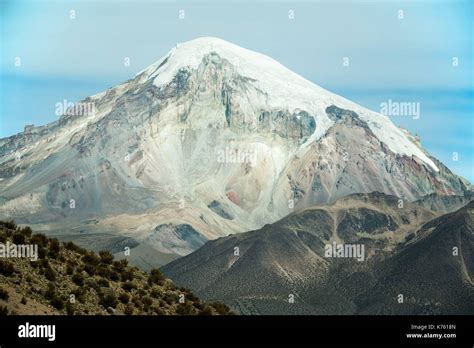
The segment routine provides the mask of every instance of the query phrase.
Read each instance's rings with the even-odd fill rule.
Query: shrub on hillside
[[[2,300],[7,301],[9,297],[9,295],[7,291],[2,288],[0,288],[0,300]]]
[[[97,274],[101,276],[101,277],[108,278],[110,277],[110,274],[111,272],[107,265],[102,264],[97,267]]]
[[[41,246],[38,246],[38,257],[39,259],[43,259],[45,258],[47,253],[47,249]]]
[[[109,307],[114,308],[117,306],[118,302],[117,297],[112,293],[108,293],[100,299],[99,304],[103,306],[106,310]]]
[[[82,303],[84,303],[85,299],[86,290],[85,289],[81,287],[78,287],[72,291],[72,293],[75,297],[75,299]]]
[[[121,303],[125,304],[129,303],[130,297],[127,293],[124,292],[120,294],[118,298],[120,302],[123,302]]]
[[[156,269],[152,269],[148,278],[148,282],[151,284],[156,284],[161,285],[165,278],[162,274],[160,270]]]
[[[190,302],[185,302],[187,303],[181,303],[177,306],[176,311],[177,314],[180,315],[190,315],[195,314],[194,309]]]
[[[133,290],[134,289],[136,289],[136,284],[133,282],[126,282],[122,284],[122,288],[126,291],[130,291],[129,292]]]
[[[126,269],[128,265],[128,261],[125,259],[120,259],[122,260],[114,261],[113,262],[113,267],[115,271],[120,272],[124,271]]]
[[[110,280],[114,281],[118,281],[120,280],[120,276],[117,272],[111,271],[109,277]]]
[[[90,278],[88,279],[87,279],[85,283],[86,285],[87,286],[95,290],[98,294],[101,293],[101,289],[99,283],[94,280],[95,279]]]
[[[86,249],[80,247],[73,243],[74,242],[68,241],[70,242],[64,242],[63,244],[66,249],[72,251],[79,253],[84,255],[88,253],[87,252]]]
[[[161,291],[159,289],[155,288],[153,288],[150,293],[153,298],[160,298],[161,296]]]
[[[153,307],[152,309],[155,314],[160,315],[166,315],[166,312],[162,309],[158,307]]]
[[[66,305],[66,311],[67,315],[74,315],[75,310],[74,306],[71,302],[67,302]]]
[[[19,232],[15,232],[12,237],[12,239],[13,243],[17,245],[24,244],[25,244],[26,240],[25,235]]]
[[[214,302],[209,304],[215,309],[217,313],[222,315],[226,315],[231,313],[229,307],[223,303],[218,302]]]
[[[37,262],[37,263],[40,267],[46,269],[46,268],[50,268],[50,265],[48,260],[46,259],[42,259]]]
[[[206,305],[206,306],[203,307],[202,310],[200,310],[199,314],[202,315],[212,315],[213,311],[212,313],[212,309],[211,307]]]
[[[109,251],[103,250],[104,251],[99,251],[99,256],[101,260],[102,263],[107,264],[112,264],[114,257]]]
[[[193,302],[199,302],[199,298],[194,295],[193,293],[189,292],[190,293],[186,293],[186,299]]]
[[[74,272],[74,266],[70,264],[67,264],[66,267],[66,272],[68,275],[72,275]]]
[[[57,238],[51,238],[49,241],[49,247],[50,251],[58,253],[60,252],[60,244]]]
[[[134,305],[138,308],[140,308],[142,303],[141,302],[141,298],[138,296],[133,296],[132,301]]]
[[[35,234],[30,238],[30,243],[38,245],[40,247],[46,247],[48,242],[48,238],[43,234],[39,233]]]
[[[89,264],[85,264],[84,266],[84,270],[90,275],[95,275],[97,271],[97,267],[95,265]]]
[[[2,260],[0,260],[0,274],[4,275],[5,276],[11,276],[15,271],[15,269],[12,263],[8,261]]]
[[[142,298],[142,303],[145,305],[150,306],[153,304],[153,300],[150,297],[146,296]]]
[[[59,310],[61,310],[63,309],[65,305],[65,301],[61,298],[57,296],[56,296],[52,298],[50,302],[52,306]]]
[[[133,305],[129,303],[126,307],[125,305],[124,312],[124,314],[127,315],[133,315],[134,311],[134,309]]]
[[[2,221],[1,223],[4,227],[8,229],[15,230],[17,229],[17,227],[16,223],[12,220],[4,222]]]
[[[8,315],[8,308],[5,306],[0,306],[0,316],[7,315]]]
[[[79,273],[75,273],[72,277],[72,281],[77,285],[79,286],[83,286],[84,284],[84,277],[83,275]]]
[[[82,260],[84,263],[96,266],[100,263],[100,259],[94,252],[90,252],[88,253],[82,257]]]
[[[121,277],[121,281],[125,282],[126,281],[132,281],[134,278],[134,274],[133,270],[123,270],[120,275]]]
[[[60,245],[59,241],[55,238],[51,239],[50,238],[49,245],[49,254],[48,252],[49,257],[53,259],[57,259],[59,255],[60,249]]]
[[[109,287],[110,285],[108,280],[103,278],[100,278],[98,281],[98,285],[102,287]]]
[[[31,227],[27,226],[23,228],[19,231],[27,237],[31,237],[32,233],[32,231]]]
[[[45,276],[47,280],[51,281],[55,281],[56,279],[56,272],[51,268],[47,268],[44,273],[44,277]]]
[[[172,304],[178,301],[178,296],[175,294],[167,292],[163,297],[163,299],[166,303],[171,304]]]
[[[48,300],[52,300],[56,295],[56,291],[55,287],[53,283],[49,283],[46,290],[45,289],[44,297]]]

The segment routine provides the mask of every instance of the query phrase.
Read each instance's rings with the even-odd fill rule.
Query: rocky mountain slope
[[[399,198],[379,193],[349,195],[332,204],[312,207],[290,215],[275,223],[254,231],[234,235],[210,241],[195,252],[166,265],[161,270],[177,283],[191,288],[204,298],[223,300],[240,313],[251,314],[469,314],[474,313],[474,289],[472,281],[474,266],[472,259],[474,244],[473,223],[474,201],[455,212],[442,215],[424,208],[422,204],[408,203],[401,206]],[[364,245],[363,259],[351,257],[336,258],[326,254],[326,245]],[[398,294],[404,295],[403,303],[398,303]],[[453,255],[453,247],[459,248],[459,255]]]
[[[165,263],[196,250],[207,241],[230,234],[258,229],[275,222],[293,212],[318,204],[331,203],[349,194],[379,191],[413,202],[429,194],[445,196],[464,195],[470,188],[470,184],[457,176],[436,159],[428,155],[408,133],[398,128],[385,116],[369,110],[327,91],[297,75],[269,57],[214,38],[201,38],[178,45],[160,60],[124,83],[80,102],[92,108],[77,108],[62,115],[58,121],[0,140],[0,217],[31,225],[37,230],[96,249],[104,245],[112,251],[118,244],[134,249],[131,260],[147,267]],[[154,257],[147,261],[140,257],[144,252]]]
[[[177,287],[157,270],[146,273],[128,265],[126,260],[115,260],[110,252],[100,252],[99,255],[81,248],[70,242],[61,245],[57,239],[48,238],[41,234],[33,234],[29,227],[19,228],[12,222],[0,222],[0,242],[2,246],[13,243],[17,246],[31,244],[38,245],[38,260],[14,257],[0,258],[0,314],[41,315],[45,314],[92,315],[112,314],[173,315],[187,315],[198,314],[205,315],[230,314],[229,309],[221,303],[206,303],[197,298],[189,289]]]

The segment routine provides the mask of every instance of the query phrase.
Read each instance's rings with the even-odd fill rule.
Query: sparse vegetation
[[[32,230],[29,226],[28,226],[24,227],[24,228],[20,230],[22,234],[24,234],[27,238],[31,237],[33,231]]]
[[[185,302],[187,303],[181,303],[177,306],[176,313],[180,315],[190,315],[195,314],[193,307],[190,302]]]
[[[129,303],[130,298],[129,294],[128,294],[124,292],[125,293],[121,293],[118,298],[120,302],[123,302],[121,303],[125,304]]]
[[[0,274],[8,277],[12,275],[15,271],[15,269],[13,265],[10,261],[2,260],[0,260]]]
[[[44,273],[46,279],[50,281],[55,281],[56,279],[56,272],[51,268],[47,268]]]
[[[107,264],[112,264],[114,256],[108,251],[100,251],[99,254],[100,258],[102,263]]]
[[[55,237],[54,239],[50,239],[49,244],[49,254],[48,252],[49,257],[53,259],[57,259],[59,255],[60,248],[60,244],[58,240]]]
[[[108,280],[103,278],[100,278],[97,282],[99,286],[104,287],[109,287],[109,285],[110,285]]]
[[[30,243],[32,244],[36,244],[40,247],[46,247],[48,242],[48,240],[46,236],[42,234],[34,234],[30,239]]]
[[[131,291],[137,287],[135,283],[131,282],[126,282],[122,284],[122,288],[126,291],[130,292]]]
[[[0,289],[0,300],[2,300],[7,301],[9,297],[9,295],[7,291],[5,289],[1,288]]]
[[[134,272],[131,270],[123,270],[121,273],[121,279],[123,282],[128,281],[132,281],[134,278]]]
[[[162,284],[162,283],[165,279],[164,277],[158,269],[152,269],[150,272],[150,277],[149,275],[148,282],[151,284]]]
[[[89,264],[85,264],[84,266],[84,270],[90,275],[92,276],[93,275],[97,273],[97,267],[95,265]]]
[[[51,305],[57,309],[60,310],[64,308],[65,304],[63,299],[59,297],[55,296],[51,301]]]
[[[68,275],[72,275],[74,272],[74,266],[70,264],[67,264],[66,268],[66,272]]]
[[[83,286],[84,284],[84,277],[83,275],[79,273],[75,273],[72,277],[72,281],[77,285],[79,286]]]
[[[223,303],[218,302],[215,302],[208,304],[213,307],[217,312],[218,313],[222,315],[229,314],[230,310],[228,306]]]
[[[46,300],[51,300],[55,297],[56,293],[55,287],[53,283],[49,283],[47,286],[47,288],[44,294],[44,298],[48,299]]]
[[[3,222],[4,221],[0,222],[0,226],[2,226],[7,230],[14,231],[18,228],[17,227],[16,223],[12,220],[9,221]]]
[[[26,239],[24,234],[21,233],[21,232],[17,232],[13,234],[12,239],[13,243],[18,245],[21,244],[25,244]]]
[[[106,295],[99,301],[99,305],[100,304],[106,309],[109,307],[114,308],[117,306],[118,302],[118,300],[114,293],[110,293]]]
[[[66,311],[67,315],[74,315],[75,309],[74,310],[74,305],[72,303],[68,302],[66,304]]]
[[[0,306],[0,315],[8,315],[9,312],[7,307],[5,306]]]
[[[134,306],[131,304],[127,304],[124,309],[124,314],[127,315],[133,315],[134,313]]]
[[[39,261],[19,258],[8,260],[0,260],[0,299],[6,302],[7,306],[0,306],[0,315],[14,315],[18,310],[23,312],[19,314],[66,314],[70,315],[83,314],[123,314],[127,315],[140,314],[169,315],[179,314],[183,315],[194,314],[227,314],[225,305],[214,305],[203,303],[187,289],[178,289],[157,268],[147,274],[130,265],[126,259],[116,260],[109,251],[101,251],[97,254],[80,247],[72,242],[61,243],[55,238],[49,238],[42,234],[36,234],[28,227],[19,228],[13,221],[5,222],[0,221],[0,242],[4,243],[8,241],[19,244],[38,244]],[[14,297],[9,297],[9,288],[20,292],[21,297],[15,297],[17,304],[12,303]],[[180,293],[185,293],[186,303],[178,303]],[[41,308],[34,312],[29,312],[36,307]]]

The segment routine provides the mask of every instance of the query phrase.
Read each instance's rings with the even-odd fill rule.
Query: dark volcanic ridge
[[[203,298],[223,300],[238,312],[245,314],[474,314],[473,260],[474,244],[473,225],[474,203],[460,197],[452,200],[467,204],[455,212],[443,214],[426,209],[423,202],[405,204],[399,209],[399,198],[378,193],[350,195],[331,205],[313,207],[293,214],[275,223],[258,230],[222,238],[207,243],[200,249],[163,267],[162,271],[177,283],[191,288]],[[342,244],[365,245],[364,262],[354,258],[330,258],[325,256],[325,246],[334,242]],[[454,208],[451,200],[449,200],[447,210]]]

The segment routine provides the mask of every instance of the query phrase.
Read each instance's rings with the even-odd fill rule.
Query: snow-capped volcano
[[[36,225],[35,229],[109,233],[128,235],[161,253],[184,255],[199,247],[208,239],[258,228],[280,219],[295,210],[317,203],[332,202],[351,193],[379,191],[409,200],[415,200],[427,194],[463,195],[469,185],[427,154],[408,133],[398,128],[385,116],[371,111],[327,91],[289,70],[271,58],[214,38],[201,38],[178,45],[163,58],[136,75],[134,79],[81,101],[93,105],[94,113],[64,114],[58,121],[0,140],[0,218],[15,218],[18,222]]]
[[[356,112],[362,120],[366,122],[379,139],[385,143],[393,152],[409,156],[415,155],[436,171],[438,170],[435,164],[397,127],[384,115],[373,112],[328,91],[305,79],[271,58],[262,54],[245,49],[220,39],[209,37],[203,37],[178,45],[159,61],[153,64],[137,75],[146,80],[153,79],[153,84],[158,87],[167,86],[181,69],[197,70],[205,57],[209,55],[215,55],[228,62],[233,66],[236,74],[251,79],[254,86],[266,94],[265,106],[277,109],[284,109],[292,113],[304,110],[313,116],[318,126],[310,140],[319,139],[335,123],[326,116],[325,109],[332,105],[337,105],[342,108],[349,109]]]

